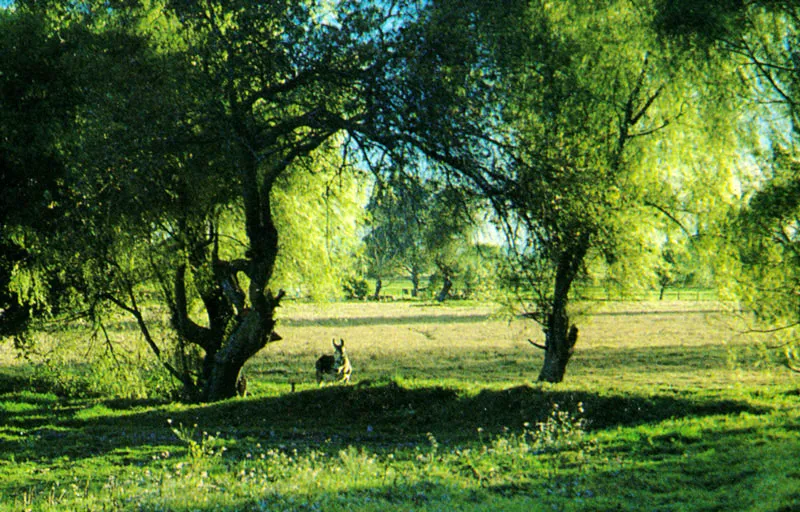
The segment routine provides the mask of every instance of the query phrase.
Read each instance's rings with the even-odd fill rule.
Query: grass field
[[[102,396],[75,398],[55,393],[6,352],[0,372],[0,510],[664,510],[800,510],[800,385],[758,338],[743,333],[744,325],[714,301],[605,302],[585,307],[579,343],[563,385],[541,385],[534,382],[543,355],[525,340],[541,340],[541,332],[533,324],[497,315],[494,307],[474,304],[440,306],[413,302],[378,303],[290,304],[281,309],[280,342],[266,347],[247,367],[249,396],[208,405],[185,405]],[[312,370],[317,356],[330,352],[333,338],[343,338],[354,367],[352,385],[317,388]],[[81,365],[81,352],[65,364]],[[125,336],[126,324],[120,323],[116,333]]]

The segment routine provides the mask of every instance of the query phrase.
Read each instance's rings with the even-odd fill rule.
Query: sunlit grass
[[[57,375],[34,377],[25,363],[11,359],[0,377],[0,510],[729,510],[794,510],[800,507],[800,407],[796,378],[744,331],[746,325],[718,303],[674,301],[594,304],[580,320],[581,338],[563,385],[534,383],[542,355],[526,339],[542,340],[539,326],[498,314],[495,306],[394,303],[287,304],[281,311],[281,342],[264,349],[247,367],[250,395],[211,405],[174,404],[115,393],[126,381],[107,386],[93,380],[116,376],[109,367],[77,366],[73,388],[82,392],[68,397],[64,386],[46,389],[67,379]],[[313,362],[335,338],[344,338],[354,368],[353,385],[317,387],[313,379]],[[128,345],[128,362],[135,362],[136,334],[122,323],[110,334]],[[66,330],[66,343],[80,346],[81,336]],[[84,359],[63,357],[67,367]]]

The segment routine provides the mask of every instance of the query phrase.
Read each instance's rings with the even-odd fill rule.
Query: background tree
[[[425,242],[426,252],[431,255],[435,272],[431,280],[432,284],[438,281],[442,284],[434,298],[439,302],[445,301],[449,296],[455,280],[469,267],[470,253],[474,253],[476,242],[478,202],[475,198],[469,196],[464,189],[445,185],[432,189],[428,203],[430,221],[426,223]]]
[[[365,238],[366,253],[371,262],[374,275],[401,267],[406,271],[412,283],[411,296],[417,297],[423,274],[434,268],[434,279],[443,286],[436,295],[437,300],[444,301],[447,297],[455,279],[463,267],[465,254],[473,243],[472,234],[478,225],[472,216],[477,209],[462,189],[408,173],[398,173],[377,186],[368,207],[371,216],[370,229]],[[379,289],[376,285],[376,295]]]
[[[366,208],[367,216],[367,232],[364,238],[364,257],[367,276],[375,280],[375,286],[372,296],[373,300],[379,300],[384,278],[392,274],[399,265],[398,259],[402,249],[406,226],[400,217],[397,198],[394,194],[391,187],[378,183],[375,187]]]
[[[681,277],[678,268],[678,260],[682,255],[677,248],[668,243],[662,249],[661,253],[662,257],[661,261],[657,264],[656,273],[658,279],[659,295],[659,300],[663,300],[667,289],[681,282]]]

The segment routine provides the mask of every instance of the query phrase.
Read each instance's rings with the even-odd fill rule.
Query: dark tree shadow
[[[426,442],[427,433],[433,433],[439,442],[451,444],[476,442],[479,427],[488,435],[506,430],[520,431],[525,423],[533,424],[547,419],[555,403],[562,410],[585,420],[590,431],[659,422],[670,419],[744,413],[761,414],[769,410],[741,401],[723,399],[661,395],[625,395],[603,394],[586,391],[561,391],[525,385],[498,391],[487,390],[474,395],[462,395],[454,390],[440,387],[409,389],[390,381],[371,386],[333,386],[267,398],[260,397],[237,399],[211,404],[179,407],[132,401],[95,401],[79,403],[57,403],[51,400],[25,402],[24,406],[2,410],[2,421],[7,427],[26,431],[35,442],[16,442],[7,438],[0,443],[0,453],[44,460],[66,455],[74,459],[97,456],[123,448],[132,450],[182,445],[171,428],[181,428],[191,435],[207,432],[233,443],[260,442],[264,446],[290,444],[300,449],[337,449],[349,445],[363,446],[378,452]],[[114,415],[105,414],[103,409],[116,410]]]

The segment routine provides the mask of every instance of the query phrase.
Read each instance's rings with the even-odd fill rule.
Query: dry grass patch
[[[399,377],[431,381],[457,379],[482,385],[517,385],[531,382],[537,376],[543,355],[526,340],[542,341],[541,328],[532,321],[500,315],[498,307],[491,305],[435,305],[419,303],[368,303],[290,304],[282,309],[279,331],[285,340],[265,348],[248,366],[248,372],[261,379],[283,385],[293,382],[302,387],[313,383],[314,362],[320,354],[331,352],[331,338],[344,338],[354,367],[353,382],[383,380]],[[712,302],[663,301],[659,302],[615,302],[595,303],[585,308],[577,321],[582,334],[567,373],[567,382],[592,382],[599,385],[710,386],[728,386],[744,380],[762,383],[785,382],[788,376],[776,363],[773,371],[767,371],[763,359],[767,357],[754,336],[742,334],[747,328],[738,317],[726,311],[726,305]]]

